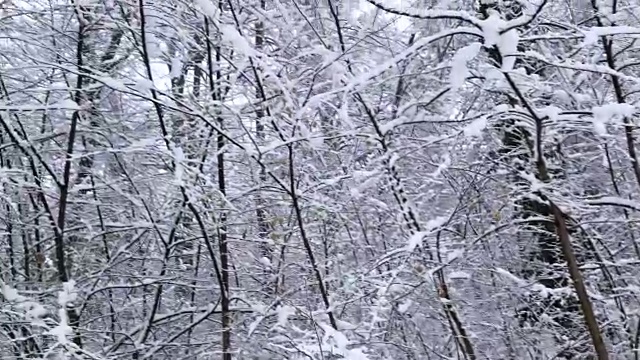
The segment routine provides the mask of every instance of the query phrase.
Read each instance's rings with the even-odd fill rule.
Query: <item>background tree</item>
[[[0,245],[0,353],[19,358],[166,359],[390,359],[526,359],[637,358],[640,335],[638,301],[637,190],[640,183],[635,144],[637,20],[634,1],[464,1],[206,0],[41,0],[24,2],[0,1]]]

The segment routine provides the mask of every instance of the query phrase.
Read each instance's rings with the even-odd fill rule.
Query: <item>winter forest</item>
[[[398,360],[640,359],[640,130],[640,1],[627,0],[0,0],[0,359],[189,360],[221,359]]]

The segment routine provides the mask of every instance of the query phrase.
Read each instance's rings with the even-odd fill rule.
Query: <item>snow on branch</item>
[[[557,61],[550,60],[540,53],[533,51],[526,51],[523,56],[529,57],[547,64],[561,68],[576,70],[615,76],[621,79],[636,82],[640,82],[640,80],[636,77],[630,76],[610,68],[610,67],[602,65],[587,64],[569,60]]]
[[[377,0],[367,0],[367,2],[384,11],[397,15],[420,19],[431,20],[441,19],[460,20],[475,25],[476,27],[480,27],[480,20],[476,17],[464,11],[441,10],[413,9],[398,9],[385,5],[384,5]]]
[[[605,26],[601,27],[593,27],[586,31],[584,31],[585,38],[584,41],[584,45],[591,45],[597,42],[598,38],[606,36],[615,35],[640,35],[640,28],[636,27],[626,26]]]
[[[621,207],[637,211],[640,211],[640,203],[636,201],[631,200],[618,197],[609,196],[605,196],[600,198],[587,201],[587,204],[597,206],[610,206]]]
[[[482,37],[482,32],[476,29],[468,27],[462,27],[454,29],[448,29],[430,36],[418,40],[411,46],[396,56],[376,67],[351,80],[347,86],[347,91],[357,89],[358,86],[362,86],[372,79],[382,74],[389,69],[394,67],[398,63],[408,58],[416,53],[422,48],[427,45],[441,39],[459,34],[472,35],[479,37]]]

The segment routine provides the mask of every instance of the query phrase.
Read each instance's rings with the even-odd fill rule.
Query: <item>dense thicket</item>
[[[634,0],[559,0],[401,1],[361,0],[0,0],[0,358],[5,359],[594,359],[638,359],[640,355],[640,247],[638,243],[640,168],[636,147],[640,3]]]

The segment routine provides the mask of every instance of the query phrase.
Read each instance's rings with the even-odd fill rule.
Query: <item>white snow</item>
[[[287,325],[288,320],[289,316],[293,315],[296,313],[296,309],[290,306],[284,305],[286,306],[280,306],[276,309],[277,317],[277,323],[278,325],[283,327]]]
[[[171,61],[171,68],[169,74],[170,78],[176,78],[180,76],[182,71],[183,63],[181,59],[177,56],[174,56]]]
[[[317,132],[313,132],[302,122],[298,122],[298,126],[300,131],[301,137],[308,141],[312,148],[317,149],[321,148],[324,143],[324,137],[322,133]]]
[[[593,205],[608,205],[619,206],[628,208],[640,211],[640,204],[636,201],[618,197],[609,196],[605,196],[600,198],[592,200],[588,200],[586,204]]]
[[[153,61],[150,63],[153,79],[153,84],[146,83],[148,84],[140,89],[144,89],[144,93],[152,88],[158,89],[163,91],[171,88],[171,78],[169,72],[169,70],[164,61]],[[144,79],[148,81],[145,77]]]
[[[27,111],[48,110],[52,109],[71,110],[81,110],[77,103],[70,99],[66,99],[56,103],[50,104],[36,104],[14,105],[10,105],[0,104],[0,111],[4,111],[8,110],[13,111]]]
[[[494,109],[494,113],[498,113],[507,112],[512,108],[509,105],[505,104],[498,104]]]
[[[398,154],[394,152],[394,153],[389,156],[388,166],[389,168],[393,168],[398,160],[399,160],[399,158]]]
[[[450,79],[450,85],[452,89],[456,90],[463,86],[466,79],[469,75],[469,70],[467,67],[467,63],[475,58],[478,54],[481,48],[481,43],[475,42],[458,50],[453,57],[451,62]]]
[[[480,137],[482,134],[487,125],[487,118],[485,117],[481,117],[473,121],[465,127],[463,131],[465,136],[470,137]]]
[[[586,31],[583,32],[585,36],[583,46],[591,45],[597,43],[599,37],[611,35],[622,35],[620,34],[636,35],[640,34],[640,28],[628,26],[605,26],[601,27],[593,27]]]
[[[157,37],[153,32],[147,31],[146,38],[146,44],[145,44],[147,52],[150,58],[157,58],[162,56],[162,48],[161,44],[164,44]],[[149,28],[153,28],[154,24],[149,24],[149,20],[148,21],[147,25]],[[148,19],[152,19],[152,16],[146,16],[147,20]]]
[[[59,316],[60,320],[59,324],[47,332],[50,335],[54,335],[57,339],[58,343],[63,344],[63,345],[68,343],[67,336],[72,334],[72,330],[68,323],[68,317],[65,309],[59,309]]]
[[[444,170],[448,169],[452,162],[451,158],[448,154],[444,154],[443,157],[443,162],[439,164],[437,170],[432,173],[429,175],[435,178],[441,175]]]
[[[67,282],[63,283],[63,289],[59,293],[58,298],[58,302],[60,306],[64,308],[67,306],[73,306],[75,301],[77,300],[77,293],[75,289],[75,280],[70,280]]]
[[[447,254],[447,263],[450,263],[457,259],[463,255],[463,250],[461,249],[456,249]]]
[[[427,230],[429,231],[433,231],[447,222],[449,218],[445,216],[440,216],[435,218],[428,221],[426,225]]]
[[[493,10],[489,10],[489,15],[487,19],[483,21],[481,26],[484,39],[484,45],[487,47],[491,47],[498,44],[500,39],[500,31],[504,25],[505,22],[497,11]]]
[[[48,331],[47,334],[55,336],[60,344],[64,345],[68,343],[67,336],[71,335],[73,332],[71,328],[68,324],[68,316],[66,308],[74,305],[74,303],[77,299],[77,293],[75,287],[76,284],[74,280],[70,280],[67,282],[63,283],[63,288],[58,295],[58,304],[62,307],[58,310],[59,318],[59,324]]]
[[[497,11],[489,10],[489,17],[481,22],[481,26],[485,42],[484,43],[484,47],[491,47],[496,45],[502,57],[502,71],[508,71],[513,70],[516,58],[514,56],[517,52],[517,48],[519,41],[519,34],[515,28],[510,30],[503,34],[499,33],[508,27],[508,24]]]
[[[352,172],[353,179],[359,182],[379,175],[379,171],[377,170],[356,170]]]
[[[405,117],[399,117],[386,123],[382,124],[379,126],[380,132],[384,135],[395,128],[396,126],[400,125],[407,120],[406,119]],[[453,67],[451,71],[453,72]],[[464,83],[464,78],[463,81]]]
[[[351,129],[356,128],[354,124],[351,120],[349,114],[349,105],[347,101],[343,100],[341,107],[339,109],[339,117],[347,128]]]
[[[56,103],[50,106],[50,107],[54,108],[53,107],[61,109],[74,110],[80,110],[80,108],[76,102],[70,99],[66,99]]]
[[[321,149],[324,144],[324,135],[316,132],[311,134],[307,137],[307,140],[313,149]]]
[[[393,1],[385,0],[387,1],[377,0],[366,0],[372,4],[377,4],[388,9],[392,9],[398,12],[406,13],[413,17],[418,18],[427,19],[441,17],[451,17],[463,19],[470,22],[475,25],[479,25],[479,19],[468,12],[457,10],[447,10],[434,8],[426,6],[418,6],[412,5],[412,2],[406,1],[397,1],[395,5]]]
[[[49,312],[40,304],[32,301],[29,301],[24,304],[24,308],[27,310],[25,314],[25,318],[33,323],[41,323],[41,319]]]
[[[347,350],[347,352],[345,355],[345,360],[369,360],[369,357],[363,352],[362,348],[357,348],[355,349]]]
[[[389,285],[387,290],[389,294],[402,294],[406,292],[407,290],[406,286],[402,284],[398,283],[394,283]]]
[[[271,267],[272,265],[270,260],[266,257],[261,257],[259,260],[259,261],[263,266],[267,267]]]
[[[218,7],[213,4],[211,0],[195,0],[196,5],[197,5],[204,14],[209,17],[215,21],[218,17]]]
[[[403,313],[407,312],[413,303],[410,299],[406,299],[405,301],[398,305],[398,312]]]
[[[23,296],[19,295],[17,290],[0,281],[0,291],[5,299],[10,302],[18,302],[26,300]]]
[[[522,171],[518,173],[521,177],[529,182],[531,192],[536,192],[546,187],[545,183],[541,182],[534,174]]]
[[[430,231],[421,231],[423,232],[418,232],[413,234],[408,240],[408,243],[406,247],[406,250],[410,252],[414,250],[417,247],[421,246],[423,240],[426,235],[430,233]]]
[[[323,338],[323,342],[330,344],[335,346],[340,353],[344,353],[348,352],[347,346],[349,345],[349,341],[347,337],[342,333],[334,329],[330,326],[326,324],[320,323],[320,327],[324,330],[325,334]],[[331,340],[331,342],[328,341]]]
[[[540,60],[551,66],[568,69],[575,70],[618,76],[620,79],[627,80],[633,83],[638,83],[640,80],[636,77],[628,75],[623,72],[613,69],[606,65],[600,65],[570,60],[557,61],[551,58],[546,57],[538,52],[529,50],[530,51],[525,51],[524,56]]]
[[[543,116],[547,116],[551,121],[555,121],[558,120],[558,116],[562,111],[563,110],[555,106],[548,106],[540,109],[537,109],[539,114]]]
[[[108,87],[114,90],[125,92],[126,92],[130,91],[128,87],[121,81],[113,78],[107,77],[100,77],[95,79],[103,83]]]
[[[453,271],[448,274],[448,278],[451,279],[467,279],[471,278],[471,276],[468,272],[464,271]]]
[[[154,84],[153,82],[149,80],[144,78],[141,78],[136,80],[135,85],[135,90],[136,90],[141,93],[141,94],[146,95],[148,94],[150,90],[154,88]]]
[[[385,203],[384,202],[379,200],[372,197],[366,199],[368,203],[375,207],[385,210],[389,210],[389,206]]]
[[[632,117],[635,111],[635,107],[629,104],[611,103],[592,108],[594,129],[598,135],[607,135],[606,125],[616,118],[621,117]]]
[[[508,278],[517,284],[521,286],[527,283],[526,282],[526,281],[518,277],[507,270],[499,267],[494,270],[499,274],[502,275]]]
[[[515,64],[516,58],[517,48],[519,41],[519,35],[516,29],[512,29],[501,36],[498,45],[499,50],[502,55],[502,71],[508,71],[513,70]]]
[[[173,148],[173,154],[175,166],[174,174],[175,178],[177,184],[181,185],[183,184],[184,168],[185,156],[183,151],[181,147],[177,146]]]
[[[476,28],[467,27],[460,27],[453,29],[448,29],[430,36],[421,38],[416,41],[408,48],[396,56],[377,66],[371,68],[359,75],[353,78],[345,89],[345,91],[349,91],[354,90],[361,86],[367,84],[372,79],[382,74],[391,68],[395,67],[397,63],[409,57],[432,42],[439,40],[445,37],[460,33],[469,33],[481,35]]]
[[[357,328],[357,326],[349,322],[342,320],[338,319],[334,319],[336,320],[336,324],[339,330],[353,330]]]
[[[222,35],[222,40],[229,45],[240,54],[249,57],[256,57],[256,52],[246,39],[239,33],[235,27],[227,25],[221,25],[220,28]]]

